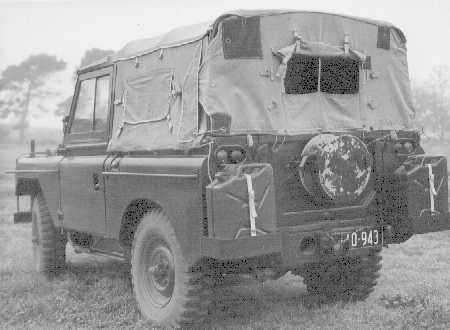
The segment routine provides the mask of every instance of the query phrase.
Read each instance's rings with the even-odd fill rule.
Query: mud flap
[[[27,223],[31,223],[32,221],[32,213],[29,211],[23,211],[21,212],[15,212],[14,214],[14,218],[13,220],[14,224]]]
[[[401,177],[401,181],[406,185],[404,187],[406,195],[408,217],[412,234],[419,234],[440,231],[450,229],[450,221],[448,207],[448,182],[447,163],[445,157],[441,156],[416,155],[408,158],[400,168],[396,170],[396,174]]]

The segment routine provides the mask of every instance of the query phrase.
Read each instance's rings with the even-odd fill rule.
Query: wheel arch
[[[136,198],[131,201],[127,206],[124,211],[122,216],[119,234],[119,240],[123,245],[127,247],[131,247],[134,235],[137,228],[142,219],[146,214],[152,210],[163,210],[163,207],[158,203],[152,200],[145,198]]]
[[[39,177],[16,177],[15,194],[17,196],[30,196],[31,201],[37,194],[41,193],[43,196],[47,207],[49,211],[50,217],[55,227],[59,227],[61,224],[58,220],[58,213],[60,198],[60,193],[58,187],[58,183],[56,183],[56,188],[54,184],[51,184],[49,180],[42,182],[42,178],[38,176]],[[22,206],[19,211],[23,211]]]

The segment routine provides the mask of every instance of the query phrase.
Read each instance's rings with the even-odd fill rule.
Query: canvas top
[[[89,69],[121,60],[128,59],[132,57],[143,55],[161,49],[175,47],[201,39],[211,30],[215,28],[224,19],[231,16],[240,16],[245,17],[279,15],[293,13],[312,13],[336,16],[370,24],[380,26],[393,27],[406,42],[403,32],[391,23],[384,21],[365,18],[328,12],[312,11],[273,9],[266,10],[238,10],[226,12],[213,21],[206,22],[185,26],[175,28],[164,34],[155,37],[139,39],[128,42],[125,46],[111,56],[100,60],[80,68],[80,71],[85,71]]]
[[[348,132],[356,130],[409,130],[414,113],[408,73],[406,41],[402,32],[390,23],[323,12],[276,10],[238,11],[226,13],[212,22],[178,28],[156,38],[133,41],[104,61],[83,69],[87,71],[117,62],[115,85],[113,131],[107,150],[124,152],[192,148],[201,142],[201,137],[208,128],[208,120],[218,116],[226,116],[231,119],[226,135],[268,134],[280,136],[308,135],[323,132]]]

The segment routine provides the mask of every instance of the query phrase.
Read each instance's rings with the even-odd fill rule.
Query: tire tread
[[[39,257],[41,261],[39,271],[49,277],[60,274],[65,267],[65,261],[66,257],[65,253],[65,249],[67,241],[64,235],[60,234],[57,230],[54,225],[44,197],[41,191],[34,196],[33,205],[37,202],[37,207],[32,211],[39,212],[39,217],[35,217],[39,239],[40,247],[34,246],[35,249],[38,249]]]
[[[381,257],[378,251],[371,251],[367,256],[354,258],[344,257],[331,261],[321,263],[311,264],[301,270],[296,271],[297,274],[302,276],[305,284],[309,293],[313,295],[318,295],[330,302],[342,301],[347,302],[363,301],[371,294],[377,283],[381,266]],[[337,281],[335,277],[337,272],[342,276]]]
[[[182,283],[174,284],[182,286],[180,290],[176,291],[185,293],[175,297],[175,291],[173,297],[175,306],[171,310],[171,314],[161,320],[153,320],[149,312],[146,308],[145,303],[138,300],[138,305],[143,315],[158,324],[172,328],[189,328],[194,327],[203,322],[208,313],[209,302],[211,294],[202,273],[193,270],[193,265],[189,265],[181,255],[175,255],[181,253],[177,238],[168,218],[161,210],[152,210],[145,215],[138,226],[133,240],[131,257],[132,275],[132,282],[136,297],[136,291],[141,289],[135,274],[139,266],[139,261],[137,248],[136,244],[140,238],[150,227],[159,231],[165,236],[165,240],[171,243],[170,248],[174,254],[174,259],[179,261],[183,274],[178,278],[182,278]]]

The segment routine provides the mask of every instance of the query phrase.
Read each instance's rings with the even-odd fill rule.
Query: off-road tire
[[[155,324],[171,328],[190,327],[197,325],[204,321],[209,306],[210,293],[200,272],[195,272],[192,265],[188,264],[182,254],[181,248],[174,231],[166,215],[157,209],[145,215],[138,226],[134,236],[131,260],[131,269],[133,288],[138,306],[143,316]]]
[[[35,269],[48,277],[51,277],[60,274],[65,268],[66,248],[67,238],[57,230],[54,225],[44,197],[41,191],[33,196],[31,201],[32,217],[32,234],[33,256]]]
[[[311,264],[298,272],[302,277],[309,293],[321,297],[320,302],[335,302],[339,301],[348,302],[363,301],[368,297],[375,287],[381,266],[381,257],[378,250],[370,250],[368,255],[355,257],[343,257],[325,262]]]

